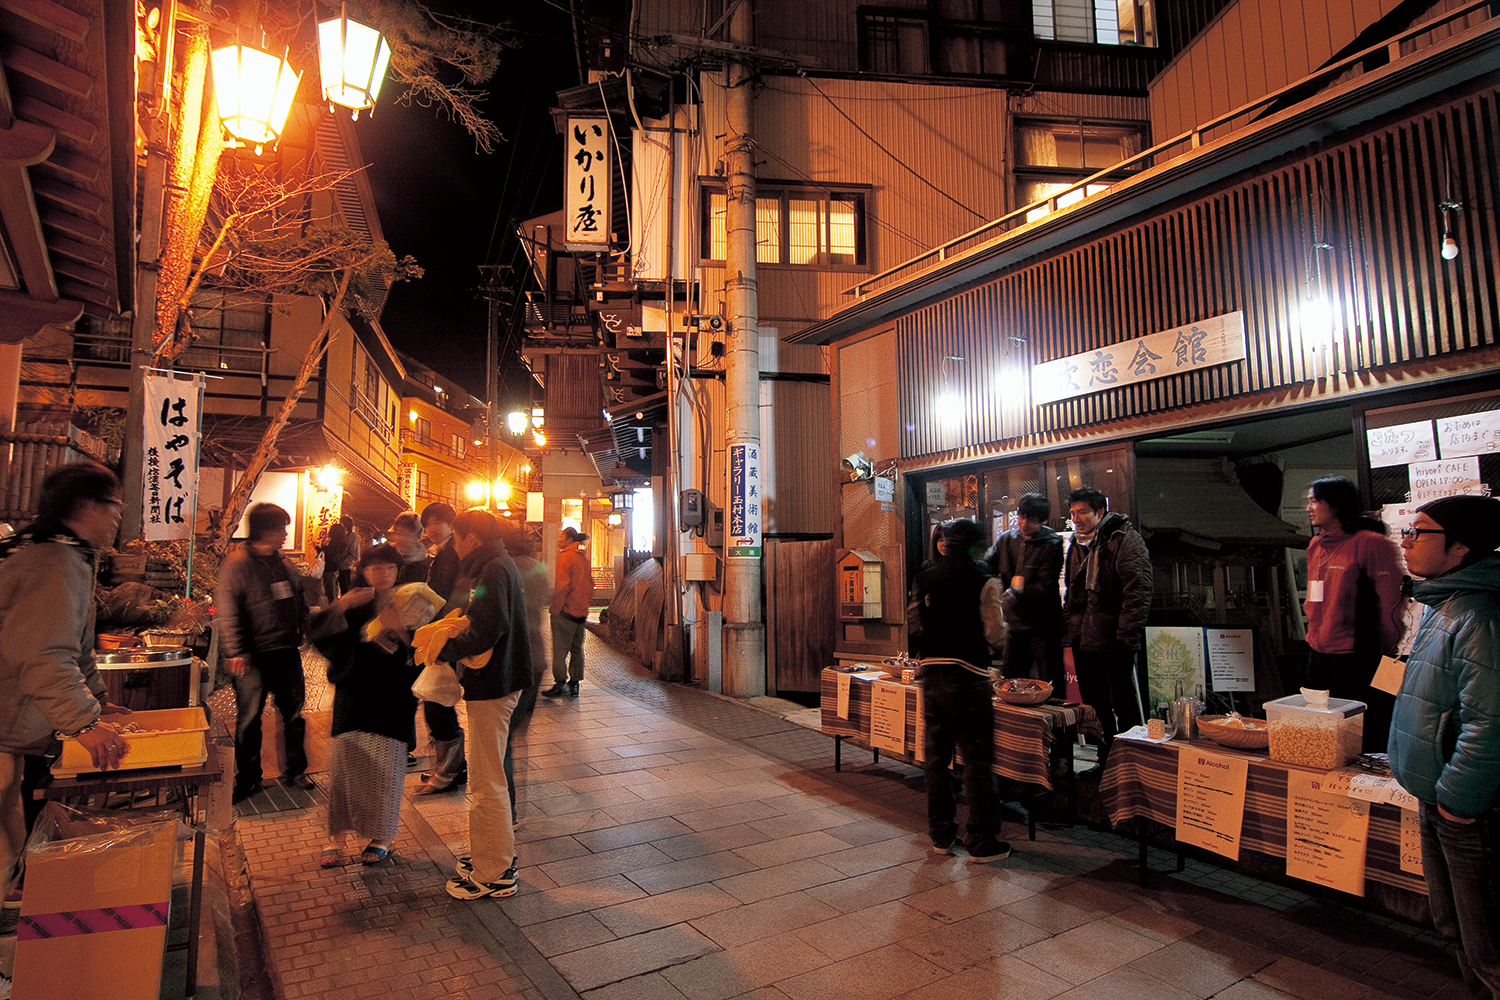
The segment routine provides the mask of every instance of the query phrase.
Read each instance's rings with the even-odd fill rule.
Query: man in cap
[[[1473,997],[1500,997],[1500,862],[1492,851],[1500,832],[1500,576],[1500,499],[1453,495],[1420,506],[1412,527],[1402,530],[1402,543],[1409,571],[1415,575],[1413,598],[1426,605],[1395,705],[1388,746],[1392,774],[1419,802],[1422,859],[1434,926],[1456,946],[1459,968]]]
[[[955,750],[962,754],[964,790],[969,809],[967,846],[971,863],[985,863],[1008,858],[1011,846],[997,838],[1000,831],[999,800],[991,769],[994,747],[994,715],[989,667],[991,655],[981,611],[983,592],[992,578],[976,560],[984,543],[983,531],[977,522],[962,518],[943,525],[938,558],[913,580],[911,606],[916,620],[911,642],[912,654],[923,658],[922,676],[925,776],[929,835],[934,853],[952,854],[957,832],[956,804],[950,772]]]
[[[552,622],[552,666],[554,685],[542,693],[545,697],[577,696],[584,669],[584,627],[592,599],[594,586],[588,558],[582,553],[582,544],[589,536],[568,525],[558,535],[559,550],[551,608]]]

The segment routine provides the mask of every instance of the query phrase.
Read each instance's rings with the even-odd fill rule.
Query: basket
[[[1245,723],[1254,724],[1258,728],[1238,728],[1224,725],[1225,716],[1201,716],[1196,721],[1197,729],[1200,734],[1222,745],[1238,749],[1268,749],[1269,731],[1265,720],[1253,719],[1245,719]]]
[[[1034,706],[1042,703],[1052,696],[1053,687],[1051,683],[1046,681],[1031,681],[1041,687],[1014,691],[1008,689],[1009,681],[1002,681],[996,688],[997,697],[1008,704],[1023,706]]]

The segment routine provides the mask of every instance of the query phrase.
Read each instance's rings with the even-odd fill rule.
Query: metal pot
[[[96,662],[110,702],[135,710],[157,710],[189,707],[197,703],[194,664],[191,650],[184,646],[167,647],[144,647],[96,651]]]

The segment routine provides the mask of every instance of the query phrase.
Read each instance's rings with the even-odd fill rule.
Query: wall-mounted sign
[[[1238,311],[1087,352],[1038,364],[1032,368],[1032,403],[1039,405],[1243,359],[1247,356],[1243,311]]]
[[[1478,457],[1468,457],[1409,464],[1408,471],[1411,493],[1411,503],[1418,504],[1454,494],[1481,494]]]
[[[1371,469],[1376,468],[1431,461],[1437,457],[1432,421],[1424,420],[1404,424],[1366,430]]]
[[[565,143],[565,245],[570,252],[608,249],[610,233],[610,208],[611,174],[609,154],[609,121],[605,118],[569,118]]]
[[[725,554],[727,558],[760,558],[762,541],[761,519],[762,499],[758,444],[735,444],[728,447],[729,499],[729,536]]]
[[[1437,419],[1437,433],[1443,459],[1492,453],[1500,449],[1500,409]]]

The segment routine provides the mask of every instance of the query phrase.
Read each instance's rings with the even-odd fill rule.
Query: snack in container
[[[1053,689],[1051,682],[1029,678],[1011,678],[1000,681],[996,686],[996,693],[999,698],[1009,704],[1020,705],[1035,705],[1044,702],[1051,696]]]

